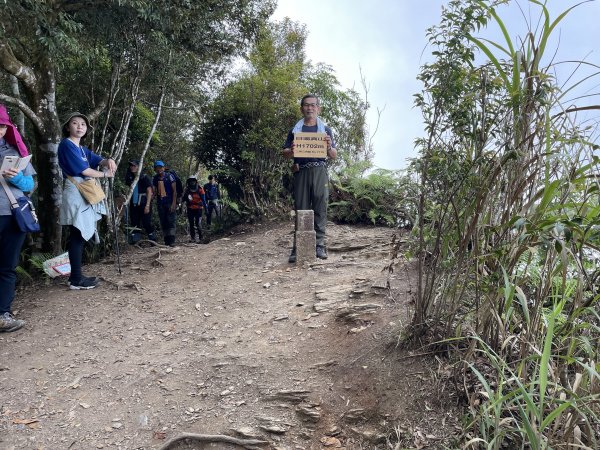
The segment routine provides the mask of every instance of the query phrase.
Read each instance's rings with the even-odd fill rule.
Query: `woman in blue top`
[[[63,125],[62,130],[64,138],[59,145],[58,150],[59,164],[65,178],[65,182],[59,220],[60,225],[68,225],[70,230],[68,250],[71,269],[69,283],[70,289],[90,289],[95,288],[99,280],[95,277],[85,277],[82,273],[82,264],[84,244],[93,236],[97,236],[96,223],[107,210],[103,201],[95,205],[90,205],[83,197],[73,182],[66,177],[71,177],[75,183],[79,183],[89,178],[100,178],[113,177],[116,170],[116,163],[111,159],[104,159],[86,147],[82,146],[81,142],[91,128],[87,116],[77,112],[71,114]],[[105,167],[105,171],[95,170],[98,166]]]
[[[20,251],[25,239],[26,235],[18,226],[12,215],[10,201],[4,188],[0,187],[0,332],[10,332],[19,330],[26,322],[12,316],[11,305],[15,296],[16,273],[15,269],[19,261]],[[27,156],[28,152],[20,137],[18,130],[11,121],[5,106],[0,104],[0,164],[5,156]],[[12,169],[1,172],[0,176],[4,177],[5,181],[15,198],[23,197],[23,192],[31,192],[34,187],[33,177],[36,173],[29,163],[23,171]]]

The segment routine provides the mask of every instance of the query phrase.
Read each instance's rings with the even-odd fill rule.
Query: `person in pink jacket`
[[[21,249],[27,234],[19,228],[16,221],[12,216],[10,200],[6,190],[1,185],[0,190],[0,332],[12,332],[24,327],[25,321],[14,317],[12,313],[11,306],[15,296],[16,274],[16,267],[18,263]],[[28,151],[16,127],[11,121],[5,106],[0,104],[0,165],[6,156],[18,156],[23,157],[28,155]],[[31,192],[34,187],[33,175],[36,173],[30,163],[22,171],[12,168],[7,170],[3,170],[0,176],[4,178],[6,188],[16,198],[23,197],[25,192]]]

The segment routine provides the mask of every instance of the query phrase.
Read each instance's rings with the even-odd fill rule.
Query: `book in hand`
[[[0,169],[0,173],[4,173],[6,171],[10,169],[15,169],[18,171],[22,171],[26,168],[29,163],[31,159],[32,155],[25,156],[25,157],[14,156],[4,156]]]

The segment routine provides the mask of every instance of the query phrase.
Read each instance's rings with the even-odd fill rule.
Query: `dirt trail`
[[[113,261],[84,268],[88,274],[99,274],[106,279],[95,291],[69,291],[63,281],[20,291],[14,306],[28,323],[23,331],[0,335],[0,449],[157,449],[180,432],[256,437],[269,441],[271,449],[368,448],[394,448],[396,442],[412,448],[437,448],[454,422],[443,383],[436,383],[436,360],[415,358],[392,345],[406,320],[415,287],[414,270],[409,264],[397,266],[391,280],[391,297],[385,287],[385,267],[394,230],[328,225],[330,259],[302,268],[287,264],[292,227],[289,223],[247,227],[205,245],[185,244],[174,250],[129,248],[123,256],[123,276],[116,275]],[[174,448],[240,448],[229,444],[200,444],[187,441]]]

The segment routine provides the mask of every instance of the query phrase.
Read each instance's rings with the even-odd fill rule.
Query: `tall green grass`
[[[529,1],[540,13],[541,27],[526,31],[521,43],[512,43],[509,29],[489,1],[450,1],[439,26],[429,31],[430,41],[435,48],[436,62],[423,66],[420,76],[425,88],[415,101],[422,109],[428,135],[417,142],[422,154],[412,167],[421,178],[416,253],[419,259],[418,297],[412,324],[413,336],[470,341],[468,345],[455,345],[474,378],[472,385],[463,386],[472,414],[462,443],[468,448],[596,448],[599,434],[599,369],[598,365],[600,273],[596,262],[600,255],[599,159],[594,155],[596,131],[578,122],[577,107],[567,108],[560,103],[572,86],[562,87],[554,77],[553,64],[546,61],[549,39],[573,7],[552,20],[544,2]],[[504,42],[493,42],[475,36],[491,21],[500,28]],[[476,52],[488,58],[484,65],[474,66]]]

